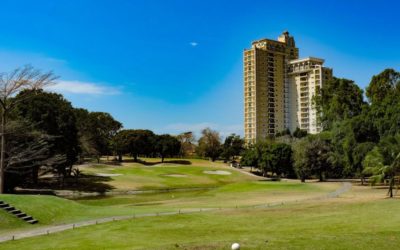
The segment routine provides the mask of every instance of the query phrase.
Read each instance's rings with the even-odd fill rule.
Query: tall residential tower
[[[298,127],[311,133],[318,133],[321,129],[317,113],[312,101],[312,97],[317,94],[325,81],[330,79],[332,75],[332,70],[321,66],[325,60],[310,57],[303,59],[298,59],[299,55],[299,50],[295,46],[294,38],[290,36],[288,32],[284,32],[277,40],[264,39],[253,42],[251,48],[244,51],[244,127],[246,143],[254,143],[267,137],[288,128],[292,132]]]

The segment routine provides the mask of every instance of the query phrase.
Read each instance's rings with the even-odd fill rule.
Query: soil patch
[[[94,175],[102,177],[109,177],[120,176],[123,174],[113,174],[101,173],[97,173]]]
[[[202,172],[206,174],[221,175],[231,175],[231,172],[222,170],[217,170],[213,171],[204,171]]]

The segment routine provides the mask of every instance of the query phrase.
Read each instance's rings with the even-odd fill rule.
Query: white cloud
[[[119,89],[112,87],[102,85],[95,83],[90,82],[74,81],[60,81],[55,84],[46,88],[48,90],[61,93],[83,94],[92,95],[113,95],[120,94],[120,93]]]
[[[193,47],[195,47],[199,44],[196,42],[191,42],[189,44]]]

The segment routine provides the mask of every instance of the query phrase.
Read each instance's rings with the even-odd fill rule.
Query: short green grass
[[[259,178],[243,174],[234,169],[229,167],[225,164],[218,162],[213,162],[195,159],[196,160],[184,160],[191,164],[163,163],[159,163],[152,165],[146,165],[138,163],[126,163],[121,166],[99,165],[95,165],[88,167],[82,168],[82,172],[86,174],[119,174],[119,176],[113,176],[110,181],[105,182],[109,185],[113,187],[113,190],[131,190],[181,188],[204,187],[211,187],[220,186],[228,183],[241,182],[258,179]],[[232,174],[228,175],[206,174],[203,171],[214,171],[217,170],[227,171]],[[147,158],[146,162],[153,164],[156,159]],[[178,161],[177,159],[172,159],[167,162],[173,162]],[[181,177],[177,177],[173,175],[181,175]]]
[[[398,214],[393,218],[386,214],[380,217],[380,213],[390,211],[396,208],[396,203],[388,200],[378,200],[376,203],[362,200],[358,203],[350,196],[343,201],[335,199],[331,202],[322,201],[318,202],[304,201],[305,199],[319,197],[340,187],[339,183],[301,183],[297,181],[269,182],[247,175],[221,164],[195,159],[191,164],[184,165],[173,163],[150,165],[131,163],[121,166],[91,166],[83,169],[85,174],[106,173],[119,173],[123,175],[110,177],[109,184],[114,185],[116,190],[145,189],[168,189],[172,191],[130,195],[111,195],[73,200],[43,195],[0,195],[0,200],[4,200],[32,215],[41,222],[37,225],[29,225],[11,216],[4,211],[0,211],[0,234],[65,223],[71,223],[105,217],[156,212],[176,211],[180,209],[207,208],[233,208],[233,210],[148,218],[117,222],[77,229],[43,237],[38,237],[0,244],[0,249],[55,249],[59,248],[72,249],[227,249],[232,242],[238,241],[247,249],[285,248],[335,249],[334,240],[343,241],[350,241],[353,236],[358,246],[378,246],[385,240],[390,240],[397,244],[399,239],[394,233],[398,233],[391,224],[399,222]],[[250,206],[283,201],[285,205],[274,208],[262,209],[249,209]],[[231,172],[231,175],[208,175],[203,172],[207,170],[222,170]],[[352,243],[338,242],[337,249],[349,248]],[[373,241],[378,243],[367,245],[362,239],[364,234],[367,242]],[[170,174],[181,174],[187,177],[171,177]],[[209,189],[191,190],[192,187],[204,187]],[[181,192],[173,188],[189,188]],[[369,189],[363,188],[361,193],[369,193]],[[155,162],[155,158],[148,161]]]
[[[44,236],[0,244],[1,249],[147,249],[228,249],[233,242],[240,242],[243,249],[397,249],[400,242],[400,213],[398,213],[398,200],[379,199],[374,201],[354,202],[348,201],[344,202],[340,199],[303,203],[267,209],[240,209],[228,211],[145,218],[110,223],[82,228]]]
[[[332,190],[339,185],[325,185],[316,183],[302,184],[298,183],[270,182],[243,182],[229,184],[215,189],[207,190],[131,195],[115,195],[100,197],[87,198],[76,200],[70,200],[52,196],[42,195],[0,195],[0,199],[9,203],[38,219],[40,223],[34,226],[25,223],[1,210],[0,211],[0,233],[13,230],[33,228],[48,225],[53,225],[76,222],[98,218],[113,216],[137,214],[146,213],[155,211],[159,212],[174,211],[181,209],[197,208],[246,206],[260,204],[282,200],[295,199],[302,197],[314,197]]]

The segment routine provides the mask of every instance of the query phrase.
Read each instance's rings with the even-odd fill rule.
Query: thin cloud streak
[[[60,81],[54,85],[47,87],[47,91],[48,90],[60,93],[78,94],[95,95],[117,95],[121,93],[119,89],[112,87],[102,85],[95,83],[90,82],[74,81]]]

